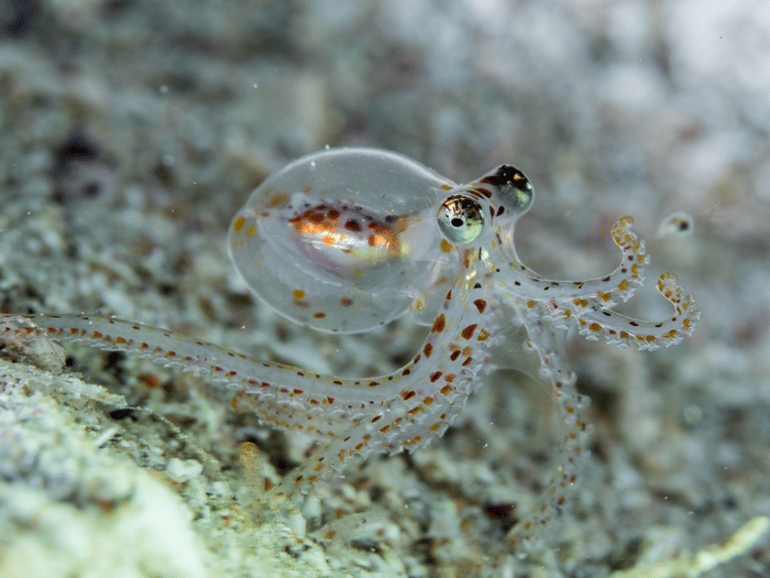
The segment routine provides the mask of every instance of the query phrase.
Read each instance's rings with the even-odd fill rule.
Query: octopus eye
[[[454,244],[466,244],[475,241],[482,232],[484,225],[484,217],[481,205],[471,198],[460,195],[454,195],[446,199],[439,209],[437,217],[440,230],[447,240]]]
[[[502,165],[499,170],[506,183],[509,192],[515,200],[512,204],[516,209],[522,213],[526,212],[531,206],[534,200],[534,190],[528,178],[519,170],[509,165]]]
[[[534,189],[528,178],[518,169],[510,165],[501,165],[482,178],[481,182],[496,187],[500,196],[502,205],[520,215],[526,213],[530,208],[534,201]]]

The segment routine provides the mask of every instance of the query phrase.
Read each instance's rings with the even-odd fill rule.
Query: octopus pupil
[[[457,227],[461,227],[464,223],[463,219],[459,218],[460,217],[456,217],[451,220],[451,222],[452,226]]]

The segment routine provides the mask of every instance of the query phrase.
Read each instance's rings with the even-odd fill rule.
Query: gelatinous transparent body
[[[235,217],[228,236],[229,254],[238,271],[261,300],[295,322],[325,331],[358,332],[386,323],[406,313],[415,299],[440,279],[448,257],[437,250],[441,239],[435,216],[436,206],[454,184],[412,160],[397,154],[373,149],[333,149],[302,157],[271,176],[255,190]]]

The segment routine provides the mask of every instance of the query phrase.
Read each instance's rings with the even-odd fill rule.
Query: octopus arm
[[[622,260],[618,267],[610,274],[592,279],[580,281],[556,280],[545,278],[522,264],[514,252],[507,264],[512,273],[499,283],[504,284],[504,289],[511,293],[534,302],[566,303],[576,299],[595,300],[604,308],[609,308],[616,304],[611,298],[615,295],[625,302],[632,296],[636,288],[644,283],[644,267],[649,261],[646,255],[644,242],[638,238],[631,228],[634,222],[632,217],[624,216],[613,225],[612,234],[614,242],[622,251]]]
[[[637,319],[604,309],[599,304],[593,304],[586,307],[573,306],[560,308],[562,317],[571,319],[578,327],[579,333],[588,339],[595,340],[603,334],[610,344],[625,346],[633,344],[644,350],[653,350],[680,342],[684,336],[692,333],[700,314],[690,294],[679,283],[675,275],[669,272],[662,275],[658,280],[657,289],[674,307],[675,311],[674,315],[662,321],[648,321]]]

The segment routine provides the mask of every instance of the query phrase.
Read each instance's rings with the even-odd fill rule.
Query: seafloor
[[[648,278],[672,269],[695,296],[703,315],[694,335],[675,347],[650,353],[572,338],[569,352],[583,392],[592,397],[593,453],[571,511],[551,527],[547,545],[490,571],[489,555],[519,513],[535,502],[558,454],[558,431],[546,388],[515,372],[498,372],[471,400],[448,434],[425,450],[351,466],[344,480],[318,488],[305,505],[306,524],[255,523],[255,496],[308,453],[309,441],[269,429],[206,398],[206,379],[168,371],[125,355],[68,347],[62,354],[49,343],[7,343],[0,364],[0,577],[53,577],[362,576],[402,577],[519,576],[768,576],[770,561],[764,517],[770,513],[770,14],[761,0],[719,4],[685,0],[597,2],[479,0],[259,1],[16,0],[0,3],[0,313],[89,312],[166,327],[243,352],[327,373],[376,376],[398,367],[415,352],[426,330],[405,320],[354,338],[320,334],[295,326],[256,302],[228,264],[224,240],[231,217],[265,176],[294,158],[327,145],[376,146],[404,153],[461,183],[503,162],[514,163],[532,178],[538,195],[534,208],[517,226],[516,246],[524,261],[546,276],[582,280],[614,269],[618,255],[607,234],[613,220],[632,214],[653,259]],[[648,287],[623,309],[645,319],[667,316],[667,303]],[[678,210],[692,215],[692,233],[658,236],[660,222]],[[718,547],[753,520],[724,550]],[[327,521],[337,534],[316,531]]]

